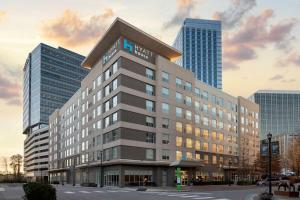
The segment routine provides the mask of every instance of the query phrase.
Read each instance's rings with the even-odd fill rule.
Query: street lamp
[[[232,163],[230,159],[228,163],[229,167],[228,169],[229,179],[229,186],[231,186],[231,180],[232,176],[231,178],[230,168]]]
[[[272,135],[273,134],[269,133],[267,135],[268,140],[269,160],[269,195],[272,195],[272,189],[271,176],[272,178],[271,165],[272,159],[271,144]]]

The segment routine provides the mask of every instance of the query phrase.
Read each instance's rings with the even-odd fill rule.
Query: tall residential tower
[[[81,63],[84,59],[84,56],[83,56],[60,47],[57,49],[41,43],[29,54],[24,67],[23,94],[23,133],[27,136],[24,142],[24,167],[25,175],[30,178],[36,179],[37,177],[47,179],[48,169],[48,140],[49,136],[48,131],[48,127],[49,115],[57,108],[61,107],[81,86],[81,80],[85,77],[89,70],[81,67]]]
[[[182,52],[182,57],[176,61],[177,63],[186,69],[192,71],[198,79],[210,85],[219,89],[222,89],[222,42],[221,21],[212,20],[194,19],[188,18],[184,20],[183,25],[180,29],[173,46]]]

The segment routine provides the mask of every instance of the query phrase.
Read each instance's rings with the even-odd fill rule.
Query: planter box
[[[283,191],[275,191],[274,194],[277,195],[281,196],[294,197],[299,197],[299,192],[295,192]]]

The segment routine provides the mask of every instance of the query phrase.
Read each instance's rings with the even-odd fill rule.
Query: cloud
[[[108,20],[114,16],[114,13],[112,9],[106,9],[103,14],[99,15],[90,16],[89,20],[85,20],[80,18],[77,13],[71,10],[65,10],[61,16],[55,19],[47,21],[42,24],[41,33],[42,37],[48,40],[55,41],[61,45],[68,47],[83,46],[94,41],[100,37],[104,32],[106,28],[106,24]]]
[[[283,79],[285,80],[280,81],[286,83],[291,83],[297,81],[294,79],[287,79],[289,80]]]
[[[213,18],[217,20],[221,20],[222,21],[222,25],[224,29],[229,29],[233,28],[240,23],[240,22],[246,14],[247,13],[253,8],[256,6],[256,0],[232,0],[232,5],[226,10],[222,12],[218,12],[214,13]]]
[[[6,15],[6,12],[2,11],[0,11],[0,22],[1,22],[5,19]]]
[[[281,59],[277,61],[276,66],[279,67],[288,67],[290,65],[297,66],[295,67],[300,67],[300,53],[298,52],[291,52],[293,53],[289,53],[285,58],[281,58]]]
[[[168,29],[172,27],[177,26],[182,24],[185,18],[191,17],[191,14],[194,8],[198,2],[196,2],[200,0],[177,0],[177,9],[175,14],[170,20],[163,24],[163,28],[166,29]]]
[[[270,80],[274,81],[277,80],[282,80],[283,78],[283,76],[278,74],[274,76],[269,79]]]
[[[0,99],[4,101],[9,105],[16,105],[20,106],[22,104],[21,101],[21,94],[22,88],[21,84],[18,83],[0,74]]]
[[[257,58],[256,50],[265,48],[269,45],[273,45],[277,49],[286,51],[291,48],[290,42],[295,38],[291,35],[292,29],[296,26],[297,20],[293,19],[288,19],[274,24],[270,24],[270,20],[274,15],[274,10],[269,9],[262,11],[258,16],[251,16],[244,20],[244,21],[237,30],[237,31],[230,34],[225,32],[223,37],[224,49],[223,53],[224,61],[228,61],[232,62],[237,65],[242,62],[250,60]]]
[[[222,63],[223,67],[223,70],[230,70],[234,71],[239,69],[239,67],[235,64],[234,63],[227,60],[226,60]]]

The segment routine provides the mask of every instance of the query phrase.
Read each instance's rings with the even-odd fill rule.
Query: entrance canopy
[[[175,161],[170,164],[170,166],[179,167],[202,167],[204,166],[202,162],[198,160],[181,160],[179,161]]]

